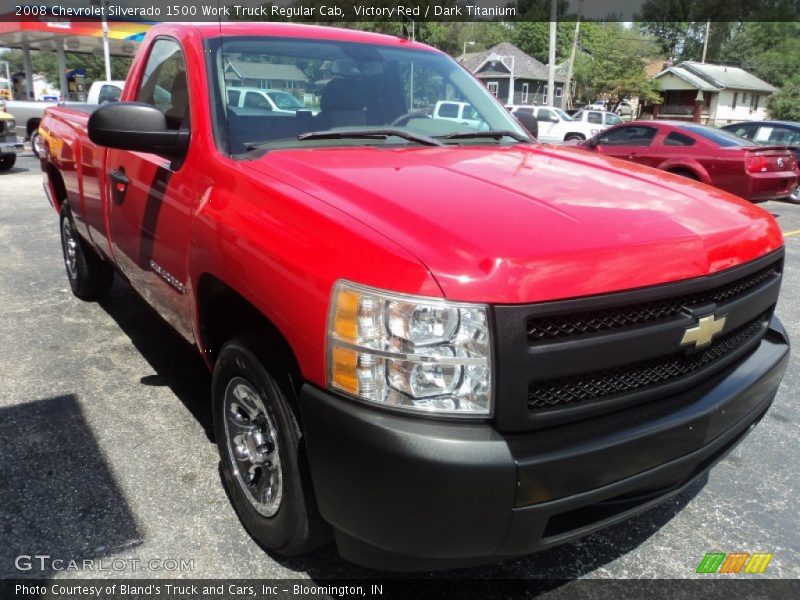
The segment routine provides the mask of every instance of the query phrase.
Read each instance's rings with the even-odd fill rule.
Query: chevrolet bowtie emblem
[[[723,330],[726,320],[725,316],[717,318],[713,315],[699,318],[697,325],[693,327],[687,328],[680,343],[682,346],[685,345],[695,344],[695,348],[700,348],[710,344],[713,338]]]

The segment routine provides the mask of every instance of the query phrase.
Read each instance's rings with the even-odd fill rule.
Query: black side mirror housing
[[[164,113],[150,104],[135,102],[115,102],[101,106],[92,113],[88,122],[88,136],[93,143],[106,147],[132,151],[151,153],[174,159],[183,157],[188,149],[189,130],[169,129]]]
[[[600,144],[600,140],[599,136],[595,136],[586,141],[585,145],[590,148],[594,149],[595,148]]]

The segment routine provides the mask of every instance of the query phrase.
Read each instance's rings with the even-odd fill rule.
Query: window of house
[[[562,97],[563,88],[557,86],[555,89],[555,97],[559,98]]]
[[[697,141],[693,138],[674,131],[668,134],[664,140],[663,145],[666,146],[682,146],[684,147],[693,146]]]
[[[499,86],[498,82],[487,82],[487,87],[491,94],[497,98],[499,90]]]
[[[737,105],[738,93],[734,92],[733,96],[732,105],[732,109],[736,109]]]
[[[527,104],[529,95],[529,84],[527,83],[523,83],[522,86],[522,102],[523,104]]]

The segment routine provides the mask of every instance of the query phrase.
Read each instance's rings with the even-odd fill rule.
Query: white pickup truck
[[[17,134],[26,140],[30,140],[32,151],[39,158],[42,152],[41,138],[38,132],[39,124],[43,117],[45,109],[58,105],[58,102],[50,101],[39,101],[7,100],[5,109],[15,118]],[[95,81],[91,86],[88,93],[86,105],[97,105],[118,100],[124,86],[124,81]]]
[[[571,117],[559,108],[539,107],[537,113],[537,119],[539,123],[539,140],[546,143],[558,143],[566,141],[574,141],[588,139],[603,130],[611,126],[622,122],[618,116],[608,111],[585,109],[580,111]]]

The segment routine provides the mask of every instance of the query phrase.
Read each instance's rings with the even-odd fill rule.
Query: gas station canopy
[[[99,56],[103,56],[103,41],[102,24],[99,20],[95,22],[90,21],[74,22],[65,21],[61,22],[0,22],[0,47],[23,49],[27,46],[30,50],[53,51],[61,49],[68,52],[93,54]],[[149,24],[130,22],[108,22],[109,53],[113,56],[133,56],[138,48],[138,44],[150,28]]]

